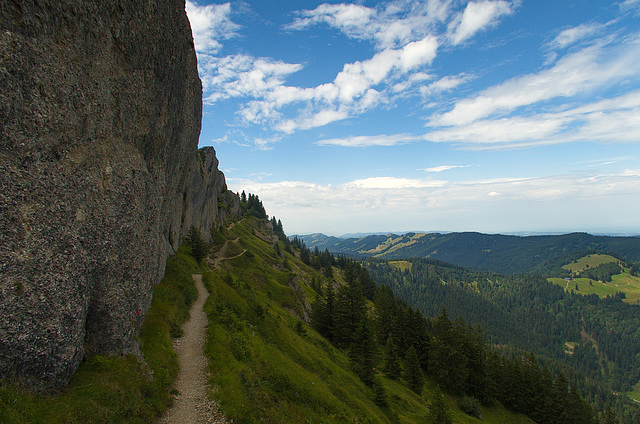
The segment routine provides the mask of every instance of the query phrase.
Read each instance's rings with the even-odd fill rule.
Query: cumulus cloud
[[[529,118],[519,117],[475,121],[466,125],[447,128],[430,132],[423,137],[427,140],[434,142],[454,142],[480,144],[515,143],[544,140],[560,131],[568,122],[568,118],[541,116]]]
[[[230,188],[237,191],[258,192],[267,210],[287,222],[287,232],[293,234],[312,230],[328,233],[346,228],[356,231],[373,231],[388,227],[389,223],[404,223],[407,229],[436,229],[452,231],[477,230],[483,231],[536,230],[529,222],[544,222],[546,216],[559,227],[574,228],[582,223],[590,223],[594,214],[614,214],[622,225],[636,225],[635,211],[640,205],[637,194],[640,181],[640,169],[627,169],[617,173],[605,174],[561,174],[530,178],[508,178],[489,180],[452,181],[391,177],[371,177],[337,185],[321,184],[299,181],[264,182],[247,180],[237,181],[229,179]],[[626,206],[614,212],[601,198],[608,198]],[[548,201],[554,204],[550,209]]]
[[[419,40],[430,34],[434,24],[441,22],[448,18],[451,0],[437,0],[419,1],[397,0],[381,5],[375,9],[356,4],[322,4],[314,9],[301,11],[298,17],[286,28],[292,30],[302,30],[318,24],[326,24],[339,30],[347,36],[355,39],[373,41],[376,47],[381,50],[402,46],[413,41]]]
[[[430,62],[435,58],[438,45],[437,39],[431,35],[420,40],[410,43],[398,49],[388,49],[378,52],[370,59],[345,64],[332,82],[308,88],[285,86],[276,78],[272,79],[273,84],[269,88],[264,78],[257,78],[260,87],[266,88],[265,92],[253,94],[261,99],[249,103],[242,111],[242,115],[248,122],[257,123],[272,119],[275,128],[288,134],[298,130],[314,128],[366,112],[384,100],[384,96],[376,87],[381,86],[385,89],[394,78],[401,78],[406,74],[413,71]],[[279,111],[284,107],[295,104],[302,104],[299,115],[286,119],[280,119]],[[291,72],[297,71],[297,66],[283,64],[275,68],[284,72],[273,75],[276,77]],[[251,81],[257,79],[254,71],[250,69]],[[254,85],[242,84],[249,87]]]
[[[198,57],[198,65],[203,87],[203,98],[206,105],[238,98],[237,115],[243,124],[262,125],[264,129],[285,134],[318,127],[357,116],[385,104],[391,104],[399,98],[418,95],[429,96],[452,90],[469,79],[468,75],[447,76],[434,80],[435,76],[423,71],[434,61],[441,41],[447,40],[437,34],[441,25],[451,18],[453,11],[452,0],[429,0],[425,1],[395,0],[372,7],[367,7],[361,4],[322,4],[311,10],[300,11],[294,21],[284,28],[291,31],[298,31],[322,24],[337,29],[349,37],[373,43],[376,53],[370,58],[344,64],[333,80],[309,88],[286,84],[288,77],[304,68],[302,64],[290,63],[267,57],[256,57],[242,53],[226,56],[218,56],[224,40],[237,35],[242,27],[231,21],[232,9],[231,3],[201,7],[188,0],[186,7],[192,25]],[[495,23],[500,16],[511,11],[509,4],[501,0],[468,3],[465,11],[454,17],[454,38],[460,41]],[[352,145],[374,141],[371,137],[367,141],[351,139]],[[392,142],[390,138],[378,137],[378,142]]]
[[[185,5],[186,12],[190,22],[194,39],[195,48],[198,53],[215,54],[219,51],[222,46],[220,40],[230,38],[237,35],[237,30],[241,27],[230,20],[231,8],[230,3],[226,3],[217,5],[200,6],[188,0]]]
[[[467,40],[480,31],[497,23],[499,17],[509,14],[513,12],[511,5],[505,1],[486,1],[476,2],[470,1],[464,11],[460,13],[453,19],[449,25],[449,32],[448,37],[455,46]]]

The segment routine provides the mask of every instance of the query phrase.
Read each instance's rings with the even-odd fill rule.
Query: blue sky
[[[203,87],[204,110],[200,146],[214,146],[231,190],[258,193],[269,214],[281,219],[288,234],[422,231],[539,232],[640,232],[640,1],[538,0],[491,1],[419,0],[336,2],[265,0],[220,3],[187,0]]]

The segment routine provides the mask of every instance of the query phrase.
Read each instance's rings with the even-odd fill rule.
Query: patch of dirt
[[[174,389],[178,390],[179,394],[172,405],[158,422],[158,424],[186,424],[190,423],[207,424],[227,424],[233,422],[227,420],[221,410],[218,402],[210,398],[207,393],[209,388],[206,369],[207,361],[204,352],[205,331],[207,323],[207,317],[202,309],[208,294],[203,284],[201,275],[194,274],[193,278],[198,291],[198,297],[192,306],[190,312],[190,319],[183,326],[183,336],[174,341],[174,348],[179,358],[180,370],[174,385]]]

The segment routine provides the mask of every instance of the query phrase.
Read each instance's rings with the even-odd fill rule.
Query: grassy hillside
[[[53,395],[33,395],[15,385],[3,385],[0,389],[0,422],[4,424],[41,423],[79,423],[152,423],[171,402],[170,388],[178,370],[177,359],[171,344],[171,338],[180,335],[180,325],[187,319],[189,306],[198,296],[190,274],[198,271],[198,265],[189,254],[189,249],[184,245],[178,254],[168,259],[164,279],[154,288],[152,305],[146,316],[140,337],[142,351],[146,361],[146,366],[135,357],[114,357],[94,356],[84,361],[75,373],[67,387],[60,393]]]
[[[562,268],[572,272],[579,272],[589,268],[593,268],[597,266],[613,262],[617,263],[619,260],[611,255],[603,254],[590,254],[578,259],[577,259],[571,263],[564,265]]]
[[[634,276],[630,274],[630,268],[623,268],[621,273],[612,276],[612,281],[606,282],[589,278],[574,278],[570,279],[556,278],[548,278],[549,281],[564,288],[568,292],[572,291],[578,294],[586,295],[595,294],[602,298],[615,296],[618,293],[624,293],[625,297],[623,300],[628,303],[635,304],[640,304],[640,277]],[[598,254],[591,254],[575,260],[570,263],[561,267],[575,274],[607,264],[614,263],[621,263],[618,259],[610,255]]]
[[[384,407],[375,390],[363,384],[353,372],[347,355],[334,347],[305,322],[309,309],[308,303],[314,301],[317,295],[311,287],[313,281],[327,284],[330,280],[324,274],[304,264],[292,250],[288,252],[284,243],[278,241],[258,220],[248,219],[217,235],[219,256],[232,257],[228,250],[233,246],[233,259],[215,261],[219,267],[203,276],[211,294],[205,307],[210,320],[206,350],[210,361],[212,394],[219,400],[228,417],[239,423],[274,422],[281,423],[343,423],[347,422],[374,423],[423,423],[428,413],[428,400],[433,389],[433,383],[426,384],[424,393],[417,395],[401,382],[388,379],[378,372],[376,376],[384,390]],[[530,423],[528,418],[513,414],[500,407],[483,409],[483,423]],[[457,399],[448,397],[447,401],[457,423],[477,423],[482,422],[458,410]],[[334,280],[339,284],[344,279],[339,270],[334,268]]]

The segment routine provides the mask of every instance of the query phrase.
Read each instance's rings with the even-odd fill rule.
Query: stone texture
[[[137,335],[151,301],[152,287],[162,276],[167,255],[179,246],[182,236],[192,223],[206,235],[213,224],[239,212],[237,196],[227,191],[212,148],[197,152],[202,110],[201,89],[192,37],[182,0],[2,0],[0,10],[0,378],[16,380],[40,391],[63,388],[85,354],[139,354]]]

